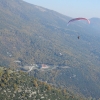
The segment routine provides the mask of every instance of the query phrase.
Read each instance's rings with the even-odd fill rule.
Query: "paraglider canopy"
[[[81,20],[85,20],[89,23],[87,24],[90,24],[90,20],[85,18],[75,18],[70,20],[68,20],[70,21],[66,24],[69,25],[69,23],[74,21]]]
[[[69,22],[67,24],[68,27],[69,23],[80,20],[84,20],[88,22],[88,24],[90,24],[90,20],[85,18],[76,18],[69,20]],[[80,39],[80,36],[76,37],[79,39]]]

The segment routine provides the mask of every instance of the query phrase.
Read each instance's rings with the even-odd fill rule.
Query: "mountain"
[[[62,85],[67,85],[64,87],[69,87],[73,91],[74,89],[79,92],[86,96],[91,96],[96,98],[100,98],[99,93],[100,95],[100,85],[99,87],[100,81],[100,67],[99,69],[100,63],[100,37],[99,32],[100,34],[100,27],[99,29],[100,23],[100,18],[92,18],[90,19],[91,23],[89,24],[85,23],[84,21],[80,21],[73,23],[68,26],[67,27],[67,22],[72,18],[67,16],[66,16],[54,11],[35,5],[30,4],[25,2],[21,0],[0,0],[0,65],[2,66],[11,67],[15,68],[21,66],[23,67],[27,65],[38,64],[46,64],[52,66],[68,66],[73,70],[65,70],[64,74],[59,76],[60,72],[63,72],[63,70],[59,71],[59,74],[57,74],[57,78],[55,83],[59,83],[60,79],[62,80],[64,84]],[[77,80],[70,79],[70,77],[69,73],[77,74]],[[80,36],[80,39],[77,39],[77,36]],[[85,93],[83,90],[84,86],[85,88]],[[40,76],[44,79],[46,77]],[[62,78],[65,77],[66,81]],[[20,62],[21,63],[16,63],[16,62]]]
[[[98,34],[96,35],[99,35],[100,31],[100,27],[99,29],[100,25],[100,18],[92,18],[90,19],[91,23],[91,26],[97,30],[98,30]]]
[[[33,77],[28,76],[27,73],[20,71],[16,71],[18,72],[13,71],[13,70],[2,67],[0,67],[0,99],[3,100],[12,100],[10,99],[17,100],[23,99],[26,100],[39,100],[37,99],[42,100],[49,100],[47,99],[54,100],[56,99],[61,100],[80,100],[80,99],[84,100],[84,99],[77,97],[76,97],[68,92],[68,91],[58,88],[56,88],[45,82],[42,82],[38,80]]]
[[[34,63],[48,63],[52,64],[57,63],[61,64],[59,62],[62,58],[59,56],[58,56],[61,50],[58,48],[57,48],[59,44],[57,42],[59,41],[55,39],[55,38],[59,31],[60,30],[61,30],[60,27],[65,27],[65,24],[67,27],[67,22],[69,18],[53,11],[37,6],[33,5],[31,5],[20,0],[16,1],[16,0],[9,1],[5,0],[1,0],[0,3],[1,23],[0,31],[1,41],[1,48],[0,52],[1,56],[0,58],[3,58],[0,60],[1,62],[1,64],[9,65],[9,62],[12,62],[17,59],[18,61],[19,59],[22,63],[22,65]],[[58,37],[60,40],[60,36],[58,36]],[[58,31],[55,30],[59,29]],[[6,62],[6,63],[4,62],[5,60]],[[11,57],[8,56],[13,56]]]

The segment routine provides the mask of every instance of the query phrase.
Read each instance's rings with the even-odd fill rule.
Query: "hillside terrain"
[[[22,100],[20,99],[27,100],[34,100],[32,99],[37,100],[77,100],[81,99],[84,100],[84,99],[77,97],[74,96],[64,89],[59,89],[58,87],[58,89],[45,82],[38,81],[37,79],[33,77],[29,77],[26,72],[18,71],[16,72],[10,69],[4,68],[5,67],[0,67],[0,99],[3,100]]]
[[[97,22],[93,19],[90,19],[92,24],[92,20],[94,24],[88,25],[87,23],[81,22],[77,22],[68,26],[67,25],[68,20],[72,18],[65,16],[53,11],[34,5],[29,4],[24,2],[20,0],[16,1],[16,0],[9,1],[5,0],[1,0],[0,3],[0,54],[0,64],[8,66],[10,64],[14,66],[15,65],[14,61],[18,60],[21,61],[21,65],[23,66],[27,64],[29,65],[35,63],[41,64],[43,63],[53,65],[68,65],[73,67],[73,66],[77,67],[85,65],[88,66],[95,66],[93,67],[99,66],[100,62],[99,61],[100,57],[98,56],[100,55],[99,48],[100,50],[99,41],[99,36],[100,38],[99,32],[99,28],[97,31],[96,29],[93,25],[97,26]],[[76,39],[79,34],[80,36],[80,40]]]
[[[33,70],[29,73],[38,79],[43,81],[47,81],[47,83],[55,85],[56,87],[60,87],[64,89],[66,89],[72,93],[80,96],[81,95],[83,97],[88,98],[92,97],[90,98],[95,98],[97,100],[100,98],[100,84],[99,86],[100,82],[100,76],[99,78],[100,74],[98,72],[97,74],[95,70],[92,71],[90,68],[81,68],[83,67],[77,68],[72,68],[67,66],[63,67],[64,66],[60,67],[62,66],[54,68],[51,70],[47,68],[45,69],[43,68],[38,70],[36,69]]]
[[[78,21],[67,26],[67,22],[72,18],[67,16],[66,16],[54,11],[35,5],[27,3],[21,0],[0,0],[0,65],[2,66],[11,67],[14,69],[21,67],[23,68],[25,66],[30,66],[34,64],[44,64],[52,66],[59,66],[59,68],[48,72],[42,72],[42,73],[37,70],[32,70],[31,76],[32,74],[33,76],[42,79],[45,81],[48,81],[59,86],[63,86],[61,87],[67,88],[72,92],[84,95],[85,97],[100,98],[100,65],[100,18],[93,18],[89,19],[91,23],[89,24],[83,21]],[[70,69],[62,69],[60,68],[66,66],[70,67],[68,68]],[[54,81],[50,80],[53,76],[55,76],[53,80]],[[80,36],[80,39],[77,39],[77,36]]]

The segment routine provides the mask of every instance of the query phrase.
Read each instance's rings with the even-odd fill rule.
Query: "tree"
[[[33,80],[33,85],[36,87],[38,87],[37,81],[35,80]]]
[[[5,86],[5,85],[6,84],[2,83],[0,85],[3,89]]]
[[[14,84],[14,90],[17,90],[18,88],[17,84],[15,82]]]

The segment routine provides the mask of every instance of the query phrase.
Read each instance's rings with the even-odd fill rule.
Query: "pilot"
[[[79,39],[80,37],[81,36],[76,37]]]

